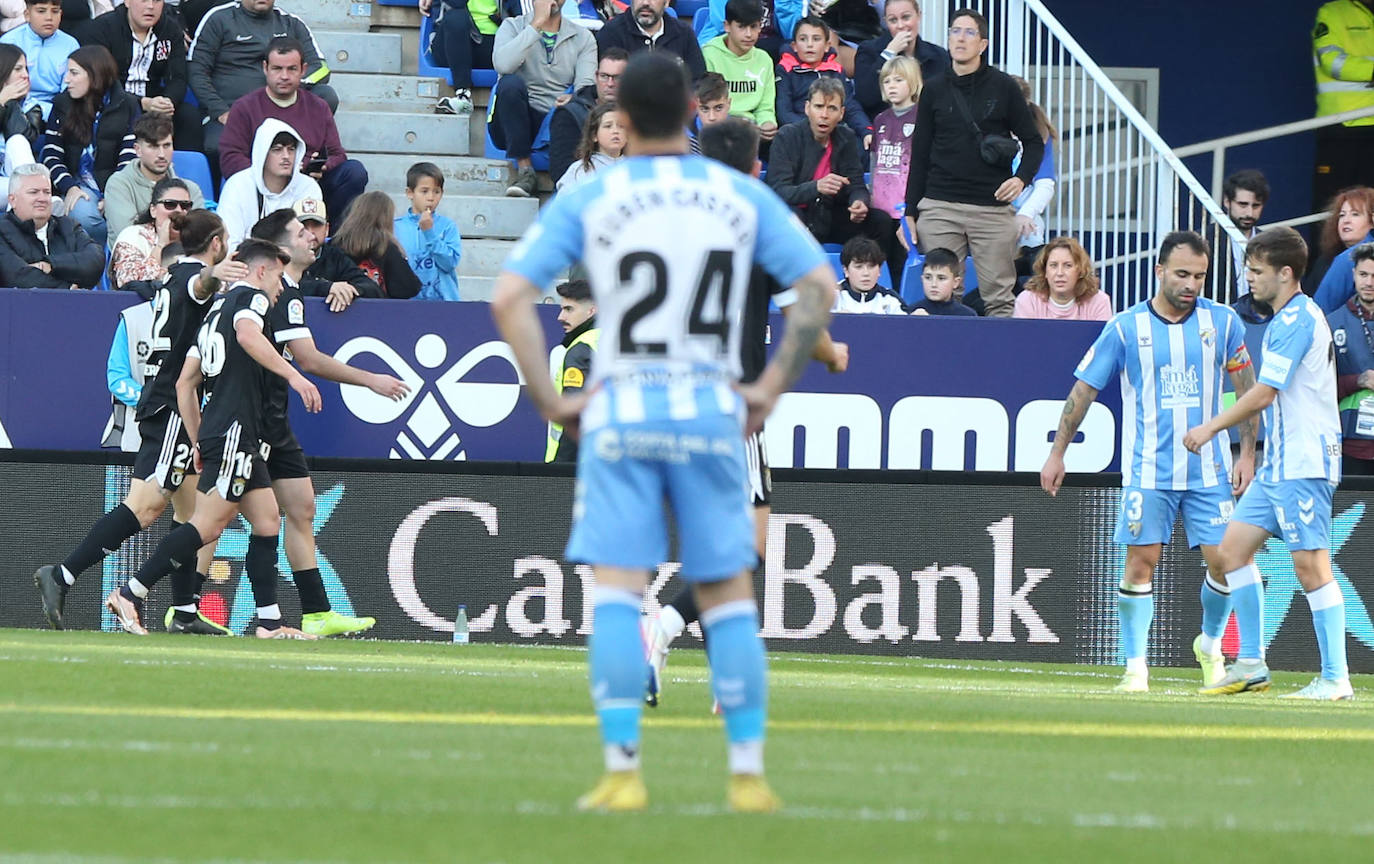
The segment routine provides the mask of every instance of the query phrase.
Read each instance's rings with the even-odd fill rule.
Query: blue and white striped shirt
[[[1337,401],[1336,374],[1332,333],[1320,308],[1314,300],[1299,292],[1274,314],[1265,332],[1258,382],[1280,391],[1263,414],[1266,435],[1265,460],[1258,477],[1266,481],[1322,478],[1338,484],[1341,474],[1341,427]]]
[[[1192,314],[1178,323],[1170,323],[1156,313],[1147,299],[1110,319],[1077,368],[1075,377],[1099,391],[1119,373],[1123,408],[1122,431],[1122,469],[1124,486],[1149,489],[1186,490],[1229,483],[1231,462],[1229,434],[1224,430],[1197,454],[1189,453],[1182,442],[1187,431],[1210,420],[1222,410],[1223,376],[1245,364],[1244,326],[1238,315],[1228,307],[1200,297]]]

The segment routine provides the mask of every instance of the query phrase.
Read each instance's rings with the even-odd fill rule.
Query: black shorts
[[[763,438],[763,433],[759,432],[747,437],[745,442],[746,464],[753,507],[765,507],[771,504],[771,472],[768,464],[765,444]]]
[[[279,480],[309,478],[310,474],[303,450],[293,435],[286,440],[271,444],[267,464],[267,471],[273,481]]]
[[[139,422],[141,443],[135,459],[132,477],[154,484],[169,492],[173,492],[180,488],[187,474],[194,473],[192,458],[192,444],[177,413],[169,409]]]
[[[271,482],[266,463],[271,451],[268,445],[259,443],[256,439],[240,441],[237,426],[229,435],[201,440],[202,471],[197,489],[207,494],[216,492],[229,503],[238,503],[248,493],[257,489],[270,488]]]

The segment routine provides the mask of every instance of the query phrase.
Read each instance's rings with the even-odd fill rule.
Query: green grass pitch
[[[1374,850],[1374,679],[1357,677],[1355,703],[1290,705],[1264,693],[1210,701],[1194,695],[1196,671],[1156,669],[1148,697],[1112,695],[1117,669],[773,654],[769,775],[787,808],[771,818],[724,813],[724,739],[710,705],[702,653],[680,650],[671,658],[662,708],[647,711],[644,753],[650,812],[615,816],[578,814],[572,804],[600,773],[600,746],[588,703],[583,652],[555,648],[366,642],[285,643],[248,640],[0,630],[0,861],[33,862],[550,862],[1087,862],[1369,860]],[[1308,676],[1278,674],[1276,692],[1295,690]]]

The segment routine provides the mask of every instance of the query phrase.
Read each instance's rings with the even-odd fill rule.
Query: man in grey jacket
[[[590,31],[562,17],[560,0],[533,0],[532,11],[517,18],[505,18],[496,34],[492,57],[494,68],[501,76],[493,94],[495,101],[489,126],[493,142],[516,164],[516,175],[506,194],[513,197],[530,197],[536,188],[535,172],[531,160],[534,139],[550,111],[572,99],[572,92],[594,84],[597,61],[597,43]]]
[[[165,114],[147,113],[139,117],[133,126],[135,158],[110,177],[105,192],[105,215],[111,242],[143,212],[150,206],[153,188],[163,178],[176,176],[172,166],[174,126],[173,120]],[[194,210],[204,207],[203,193],[195,182],[186,180]]]
[[[276,9],[274,0],[240,0],[213,7],[201,19],[188,55],[188,72],[190,85],[206,116],[204,147],[213,171],[218,171],[218,143],[231,106],[241,96],[263,88],[266,84],[263,62],[269,42],[276,36],[287,35],[301,41],[305,51],[302,85],[327,102],[332,110],[337,110],[338,96],[328,83],[330,71],[307,24],[298,16]]]

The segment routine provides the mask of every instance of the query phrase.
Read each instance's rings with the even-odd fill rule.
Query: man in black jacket
[[[854,93],[869,118],[875,117],[887,107],[883,97],[880,78],[883,65],[889,60],[903,54],[916,60],[919,64],[924,87],[949,74],[950,54],[942,47],[920,39],[921,10],[919,0],[892,0],[884,6],[884,17],[889,34],[876,37],[860,44],[856,51],[854,75]]]
[[[573,163],[587,117],[596,104],[615,99],[620,77],[628,62],[628,53],[620,47],[612,46],[601,51],[594,84],[581,88],[569,102],[555,108],[550,123],[549,142],[550,177],[556,182]]]
[[[612,47],[619,47],[631,55],[642,50],[664,50],[677,55],[682,59],[693,82],[698,80],[707,72],[704,60],[691,24],[665,15],[667,0],[633,0],[630,11],[615,16],[595,33],[601,57]]]
[[[0,217],[0,285],[21,288],[91,289],[99,282],[105,261],[103,251],[72,218],[64,216],[52,217],[52,190],[48,170],[40,164],[33,163],[12,169],[9,178],[9,211]]]
[[[185,39],[180,24],[164,13],[164,0],[126,0],[123,4],[89,22],[85,44],[103,45],[114,56],[125,91],[139,98],[142,111],[174,116],[176,148],[182,150],[200,150],[202,143],[200,109],[185,102],[188,82]]]
[[[983,302],[990,317],[1012,317],[1018,228],[1011,203],[1033,179],[1044,154],[1044,142],[1017,83],[1008,75],[986,64],[981,57],[988,45],[986,19],[977,11],[962,9],[952,15],[949,44],[953,73],[926,85],[918,103],[906,200],[908,225],[921,250],[944,248],[973,258]],[[1009,134],[1019,139],[1021,150],[1019,167],[1014,175],[1006,149],[1015,150]],[[991,152],[1001,140],[1004,159]]]
[[[299,283],[300,291],[306,296],[325,297],[332,311],[338,312],[347,307],[358,297],[378,299],[384,297],[380,286],[363,271],[354,260],[337,247],[325,242],[328,235],[328,221],[324,203],[316,199],[303,199],[293,206],[298,219],[311,233],[316,243],[316,261],[308,267]]]
[[[846,93],[842,79],[824,76],[812,83],[804,109],[808,122],[789,124],[778,131],[771,148],[766,183],[793,209],[821,243],[843,243],[859,233],[874,239],[884,251],[893,275],[901,273],[907,257],[897,237],[897,226],[887,213],[871,206],[871,194],[864,181],[864,164],[857,138],[843,122]]]

